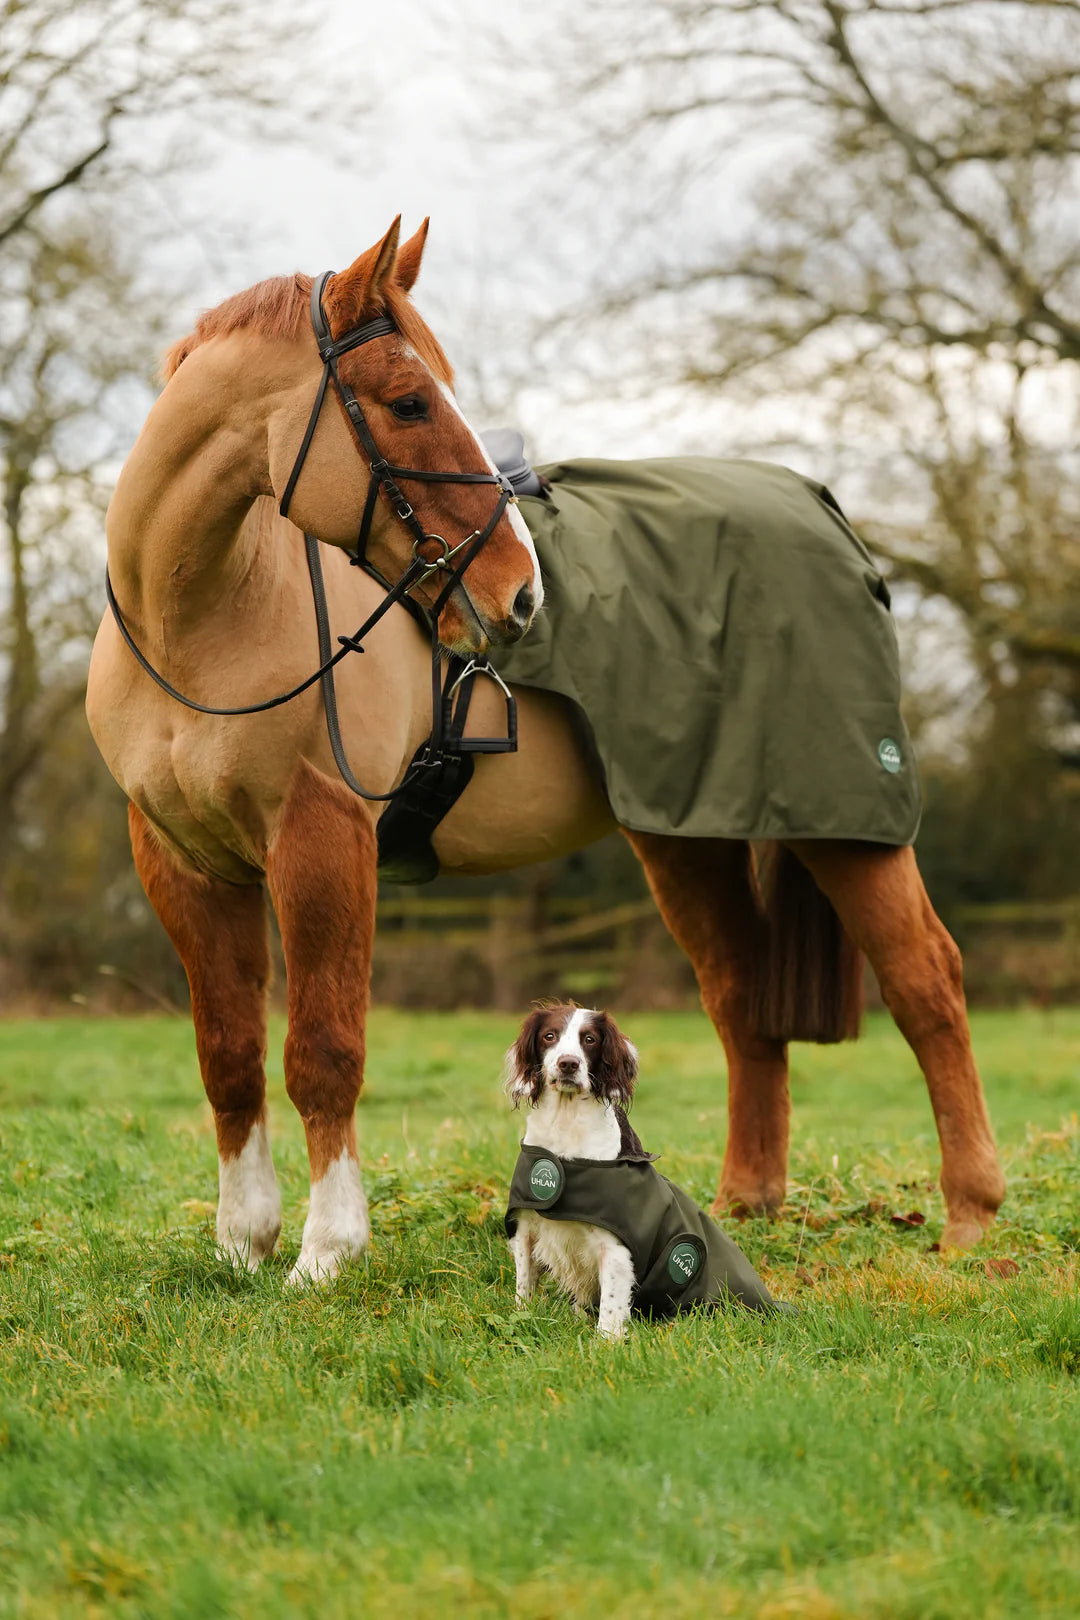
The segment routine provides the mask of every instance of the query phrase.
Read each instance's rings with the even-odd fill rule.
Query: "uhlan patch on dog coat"
[[[777,1303],[738,1247],[687,1194],[656,1171],[650,1155],[625,1154],[614,1160],[561,1159],[547,1148],[523,1145],[512,1179],[505,1222],[508,1238],[516,1232],[518,1210],[531,1209],[550,1219],[578,1222],[608,1230],[624,1244],[632,1256],[636,1280],[632,1309],[645,1316],[668,1317],[698,1305],[718,1304],[733,1299],[752,1309],[769,1309]]]

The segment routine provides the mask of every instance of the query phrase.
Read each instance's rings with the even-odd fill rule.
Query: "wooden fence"
[[[530,897],[442,898],[385,899],[379,906],[374,983],[376,997],[406,1004],[439,1006],[468,1004],[515,1008],[535,996],[617,995],[625,1003],[680,1006],[693,997],[693,974],[666,932],[650,899],[634,900],[600,910],[589,900],[549,899],[540,904]]]
[[[949,921],[965,956],[965,979],[971,1000],[989,1004],[1005,1004],[1026,1000],[1046,1005],[1080,1002],[1080,896],[1049,902],[999,903],[958,908]]]
[[[667,934],[650,899],[639,899],[598,910],[590,900],[498,896],[450,898],[433,895],[383,899],[379,906],[374,982],[376,999],[408,1006],[488,1006],[515,1009],[540,995],[617,1000],[622,1006],[663,1007],[694,1005],[697,991],[689,964]],[[1003,1004],[1033,1000],[1043,1004],[1080,1001],[1080,901],[1079,897],[1058,902],[965,906],[947,918],[965,953],[965,977],[970,1000],[980,1004]],[[868,981],[868,1000],[875,1001],[875,986]]]

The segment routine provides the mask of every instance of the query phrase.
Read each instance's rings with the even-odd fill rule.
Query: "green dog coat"
[[[738,1247],[687,1194],[655,1170],[650,1154],[623,1153],[615,1160],[562,1159],[547,1149],[523,1144],[511,1184],[505,1226],[508,1237],[514,1237],[519,1212],[531,1208],[547,1218],[598,1226],[614,1234],[631,1253],[636,1280],[632,1309],[645,1316],[669,1317],[698,1305],[713,1305],[734,1299],[754,1310],[775,1308],[777,1303]]]

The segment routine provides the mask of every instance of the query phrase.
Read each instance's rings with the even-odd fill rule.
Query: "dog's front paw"
[[[612,1341],[621,1339],[625,1337],[628,1319],[623,1313],[607,1312],[601,1310],[597,1324],[597,1335]]]

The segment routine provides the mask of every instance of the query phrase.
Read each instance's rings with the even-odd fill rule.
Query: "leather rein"
[[[384,599],[352,636],[338,636],[339,649],[334,653],[318,539],[305,531],[304,540],[318,633],[320,666],[295,687],[253,705],[219,708],[194,701],[177,690],[147,659],[125,624],[107,568],[105,582],[107,602],[123,639],[142,669],[173,699],[197,713],[228,717],[261,713],[286,704],[320,681],[330,743],[342,779],[352,791],[367,801],[392,801],[412,787],[429,767],[438,772],[451,755],[517,751],[516,700],[487,659],[449,655],[444,689],[438,617],[453,591],[460,586],[468,599],[462,576],[491,536],[516,494],[503,473],[436,472],[392,465],[381,454],[353,389],[339,377],[338,358],[363,344],[396,331],[393,320],[382,314],[333,339],[323,308],[322,295],[333,272],[324,272],[312,284],[309,313],[324,367],[306,429],[278,508],[285,518],[312,441],[329,385],[333,384],[370,469],[370,479],[352,564],[363,568],[386,592]],[[346,758],[337,709],[334,669],[351,652],[363,653],[363,639],[397,602],[407,608],[430,635],[432,658],[432,730],[395,789],[381,795],[367,791],[355,777]],[[426,533],[398,481],[497,485],[501,494],[487,523],[453,547],[440,535]],[[391,586],[366,558],[367,544],[381,490],[395,515],[413,537],[413,558],[397,582]],[[463,737],[474,678],[480,673],[494,680],[506,697],[507,735],[495,738]],[[446,581],[430,609],[426,609],[408,593],[438,574]],[[442,546],[441,555],[429,562],[420,551],[428,541]]]

